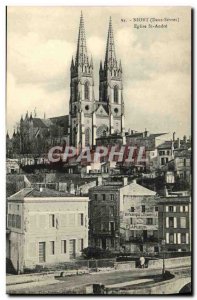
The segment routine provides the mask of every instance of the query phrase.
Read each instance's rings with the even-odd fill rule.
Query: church
[[[6,137],[7,153],[8,158],[20,154],[40,155],[48,152],[51,147],[64,144],[70,145],[78,148],[91,147],[98,145],[117,143],[117,139],[121,144],[125,144],[124,107],[123,93],[122,70],[121,61],[116,58],[114,38],[111,18],[110,18],[107,38],[106,49],[104,60],[100,62],[99,77],[99,99],[95,99],[94,86],[94,72],[93,59],[88,53],[87,47],[83,14],[81,12],[80,20],[77,47],[75,59],[72,58],[70,70],[70,89],[69,114],[51,118],[40,118],[27,112],[24,118],[22,116],[16,131],[10,139],[8,133]]]
[[[93,59],[88,54],[88,50],[86,44],[86,38],[83,14],[81,12],[76,55],[75,60],[72,58],[70,70],[71,74],[70,91],[69,118],[69,127],[68,131],[69,137],[69,144],[76,147],[91,147],[96,144],[96,139],[98,138],[116,135],[121,135],[124,144],[125,139],[124,110],[122,71],[121,61],[118,61],[116,56],[114,38],[111,18],[110,17],[107,39],[105,57],[103,62],[101,59],[99,73],[99,99],[95,99],[94,88],[94,72]]]

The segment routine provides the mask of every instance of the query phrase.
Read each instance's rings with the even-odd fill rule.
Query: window
[[[130,218],[130,223],[132,226],[133,222],[133,218]]]
[[[104,194],[102,194],[102,200],[105,201],[106,199],[106,195]]]
[[[135,210],[135,208],[133,207],[131,207],[131,212],[134,212]]]
[[[110,222],[110,229],[111,233],[113,233],[115,229],[115,225],[114,222]]]
[[[180,217],[180,228],[186,228],[186,217]]]
[[[170,155],[170,151],[168,149],[167,151],[167,155]]]
[[[66,240],[61,240],[61,253],[64,254],[66,253]]]
[[[169,227],[174,228],[174,218],[173,217],[169,217]]]
[[[173,212],[173,206],[169,206],[169,212]]]
[[[17,215],[16,216],[16,228],[21,228],[21,216]]]
[[[95,200],[97,200],[97,194],[95,194],[94,197]]]
[[[114,215],[114,208],[115,207],[111,206],[109,208],[109,214],[112,218]]]
[[[113,238],[111,240],[111,247],[114,248],[115,244],[115,242]]]
[[[186,159],[184,159],[184,166],[186,166]]]
[[[147,218],[147,225],[153,225],[153,218]]]
[[[17,205],[17,211],[19,211],[19,205]]]
[[[117,105],[118,101],[118,93],[119,91],[118,86],[115,86],[114,89],[114,103],[116,103]]]
[[[171,233],[169,235],[169,243],[172,244],[174,243],[174,235],[175,234]]]
[[[84,224],[84,216],[82,212],[80,215],[80,225],[83,226]]]
[[[89,146],[91,142],[90,139],[90,128],[86,128],[85,131],[85,146]]]
[[[159,207],[155,206],[155,212],[158,212],[158,208]]]
[[[84,92],[85,100],[89,100],[89,83],[87,82],[85,83]]]
[[[55,254],[55,242],[54,241],[50,241],[50,254],[53,255]]]
[[[165,158],[162,157],[161,160],[161,165],[164,165],[165,163]]]
[[[55,227],[55,215],[54,214],[50,214],[49,217],[49,226],[51,227]]]
[[[183,212],[188,212],[188,206],[183,206]]]
[[[142,205],[142,212],[145,212],[145,205]]]
[[[111,200],[114,200],[114,194],[111,194],[110,196]]]
[[[12,225],[12,218],[11,214],[8,214],[8,227],[11,227]]]
[[[184,244],[186,243],[186,233],[181,233],[181,243]]]
[[[84,247],[84,243],[83,239],[79,239],[79,251],[82,251]]]

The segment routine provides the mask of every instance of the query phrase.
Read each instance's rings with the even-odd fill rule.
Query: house
[[[172,141],[165,141],[165,142],[161,144],[157,147],[158,155],[158,167],[160,168],[166,164],[174,158],[174,142]]]
[[[81,255],[83,248],[88,246],[88,197],[76,196],[45,188],[38,189],[32,188],[25,188],[8,198],[7,228],[10,235],[7,235],[9,248],[9,258],[16,270],[22,272],[26,269],[33,268],[37,265],[41,265],[54,264],[69,261]]]
[[[156,197],[156,193],[148,189],[143,187],[135,182],[128,184],[127,178],[125,177],[122,182],[107,182],[99,186],[90,189],[90,244],[93,246],[114,251],[119,251],[123,248],[126,252],[142,252],[146,251],[151,252],[158,250],[158,217]]]
[[[177,195],[162,197],[158,202],[158,210],[159,232],[159,239],[165,241],[165,250],[170,252],[175,251],[185,251],[190,252],[191,250],[191,198],[188,196]]]

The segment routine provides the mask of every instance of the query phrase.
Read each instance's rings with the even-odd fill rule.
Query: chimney
[[[103,182],[102,181],[102,176],[98,176],[97,183],[98,186],[101,186]]]
[[[149,133],[145,127],[144,136],[144,137],[148,137]]]
[[[173,141],[175,141],[175,138],[176,132],[173,132]]]
[[[123,180],[123,184],[124,186],[128,185],[128,177],[124,177]]]

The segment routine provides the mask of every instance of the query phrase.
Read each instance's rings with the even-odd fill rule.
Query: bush
[[[93,258],[97,259],[102,258],[110,258],[114,257],[113,253],[112,253],[108,250],[106,248],[106,250],[95,247],[88,247],[83,249],[82,253],[84,257],[84,258],[89,259]]]

